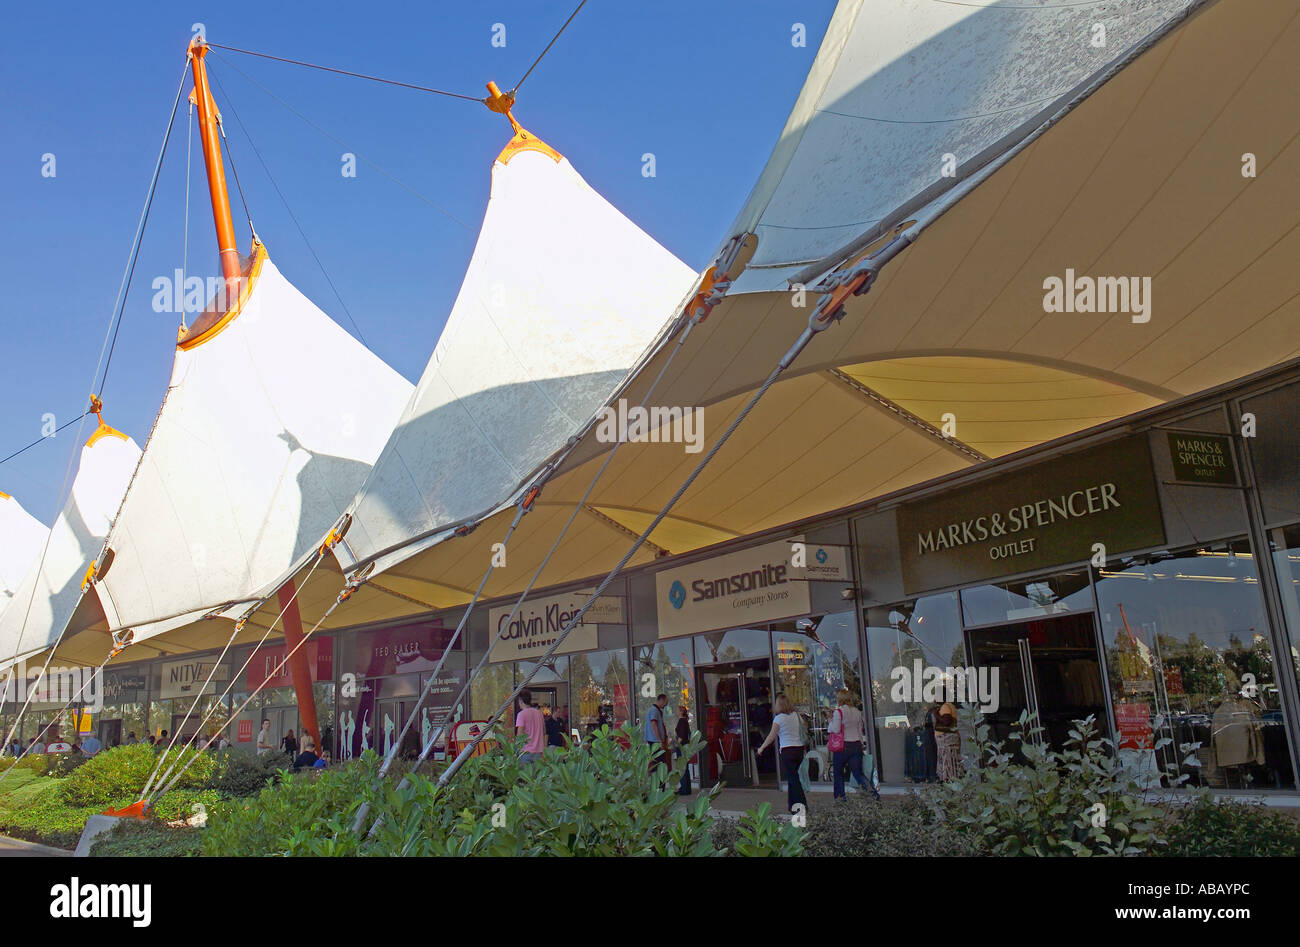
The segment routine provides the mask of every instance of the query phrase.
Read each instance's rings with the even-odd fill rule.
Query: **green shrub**
[[[64,797],[70,806],[120,806],[138,800],[150,776],[158,765],[163,756],[148,744],[140,743],[106,750],[87,761],[73,772],[64,782]],[[217,782],[221,762],[216,755],[191,748],[171,750],[162,762],[155,785],[174,762],[175,768],[168,780],[175,776],[192,758],[197,757],[177,782],[176,788],[205,788]]]
[[[226,797],[245,797],[255,795],[282,775],[289,767],[288,754],[272,753],[256,755],[240,750],[228,750],[220,752],[218,765],[223,770],[213,786]]]
[[[111,830],[98,835],[93,842],[89,853],[91,857],[182,857],[199,856],[203,830],[190,827],[169,827],[156,820],[124,819]]]
[[[1168,831],[1168,844],[1160,854],[1172,856],[1206,857],[1211,856],[1300,856],[1300,822],[1285,813],[1269,809],[1259,803],[1215,802],[1209,792],[1197,794],[1191,803],[1170,808],[1171,822]]]
[[[700,747],[690,748],[674,768],[651,767],[655,752],[630,731],[621,735],[631,744],[624,749],[614,733],[605,728],[580,750],[549,750],[532,766],[521,766],[516,756],[519,747],[506,742],[490,753],[471,758],[449,787],[439,787],[431,775],[412,773],[404,785],[397,777],[377,780],[378,759],[372,752],[352,763],[322,771],[290,774],[252,799],[230,801],[214,807],[203,835],[204,854],[242,856],[271,854],[420,856],[655,855],[713,855],[719,853],[710,836],[712,792],[701,794],[690,807],[680,806],[675,791],[685,761]],[[749,840],[756,853],[791,852],[790,837],[766,814],[753,816]],[[350,830],[361,803],[370,804],[369,827],[361,838]]]
[[[152,816],[164,822],[186,821],[194,817],[198,811],[195,807],[200,805],[204,811],[211,811],[223,798],[217,790],[209,789],[173,789],[162,795],[154,804],[151,811]]]
[[[864,793],[851,793],[844,799],[810,809],[804,845],[805,854],[817,856],[861,857],[967,856],[988,854],[979,829],[945,819],[917,793],[908,793],[905,797],[877,800]]]
[[[28,754],[17,759],[5,758],[0,766],[0,770],[14,769],[15,773],[23,771],[30,772],[40,776],[46,775],[49,770],[49,765],[52,758],[43,754]],[[6,781],[14,777],[6,777]]]
[[[770,804],[766,802],[744,813],[736,823],[736,838],[731,847],[736,855],[747,857],[790,857],[804,854],[803,830],[788,822],[782,822],[772,818]]]
[[[980,830],[993,854],[1044,856],[1108,854],[1135,855],[1148,853],[1163,845],[1164,813],[1148,801],[1137,781],[1119,760],[1112,740],[1099,738],[1093,718],[1075,722],[1065,747],[1058,752],[1031,737],[1042,732],[1026,712],[1014,726],[1010,741],[1018,744],[1025,761],[1019,762],[998,743],[989,742],[987,725],[977,727],[976,744],[984,765],[927,793],[944,819]]]
[[[47,756],[46,775],[65,776],[86,763],[91,758],[79,753],[62,754]]]
[[[4,781],[0,795],[0,833],[61,848],[74,848],[89,817],[99,812],[100,807],[72,807],[65,802],[62,791],[67,779],[39,778],[29,772],[15,772]]]

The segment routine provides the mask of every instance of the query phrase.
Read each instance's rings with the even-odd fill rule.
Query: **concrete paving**
[[[70,851],[23,840],[15,839],[6,836],[0,835],[0,857],[70,857],[74,854]]]

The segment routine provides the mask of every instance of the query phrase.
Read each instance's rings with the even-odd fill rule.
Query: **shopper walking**
[[[832,753],[831,767],[833,776],[834,798],[845,798],[846,769],[861,790],[869,790],[878,799],[879,794],[864,773],[863,762],[865,727],[862,712],[854,705],[851,691],[842,688],[836,692],[837,706],[828,724],[828,748]]]
[[[294,731],[291,727],[286,733],[281,742],[281,749],[292,759],[296,758],[298,751],[298,743]]]
[[[661,763],[667,767],[671,768],[671,758],[670,746],[663,712],[668,700],[666,694],[658,694],[655,700],[647,711],[646,717],[643,728],[643,736],[647,744],[658,747],[651,765],[653,767]]]
[[[790,699],[783,693],[778,693],[773,706],[776,712],[769,735],[757,750],[755,756],[761,755],[770,744],[777,743],[782,775],[787,780],[788,807],[790,812],[794,814],[796,804],[806,808],[806,799],[799,773],[804,754],[803,727]]]
[[[678,706],[678,716],[675,728],[675,734],[677,742],[677,755],[679,759],[684,753],[684,748],[690,741],[692,733],[689,720],[689,710],[685,704]],[[678,795],[689,796],[692,792],[692,785],[689,760],[685,763],[678,791]]]
[[[517,699],[517,713],[515,721],[515,736],[526,736],[526,741],[519,758],[522,765],[530,765],[539,760],[546,746],[546,732],[544,719],[540,710],[532,705],[532,696],[530,690],[522,690]]]

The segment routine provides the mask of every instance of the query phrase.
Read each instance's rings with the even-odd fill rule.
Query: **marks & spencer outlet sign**
[[[1165,543],[1155,480],[1146,439],[1130,438],[1059,458],[978,485],[898,508],[897,519],[904,586],[908,594],[1091,559],[1096,542],[1104,545],[1109,555]]]

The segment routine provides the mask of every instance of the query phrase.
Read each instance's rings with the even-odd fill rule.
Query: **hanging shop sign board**
[[[791,540],[781,540],[737,552],[662,571],[655,576],[659,637],[663,638],[743,626],[758,622],[777,620],[807,614],[811,609],[809,583],[791,569]]]
[[[530,660],[541,656],[554,645],[561,633],[591,597],[593,590],[589,589],[537,599],[526,600],[512,620],[513,603],[492,608],[489,612],[489,634],[493,636],[492,662]],[[569,631],[556,653],[566,655],[598,648],[598,625],[603,624],[623,624],[625,620],[622,598],[613,596],[602,596],[596,600],[583,616],[582,621]]]
[[[791,550],[790,571],[790,578],[794,580],[833,581],[852,581],[852,576],[849,563],[848,547],[841,545],[809,543],[803,535],[792,537],[788,542]]]
[[[229,679],[229,666],[224,664],[216,665],[213,660],[192,659],[163,663],[161,671],[161,684],[159,698],[164,699],[220,693]]]
[[[1093,558],[1096,544],[1104,545],[1107,555],[1164,545],[1165,535],[1147,439],[1138,437],[1115,441],[1090,450],[1059,457],[985,482],[899,507],[896,512],[903,581],[908,594],[972,583]]]
[[[1191,432],[1169,431],[1167,436],[1175,483],[1237,486],[1239,482],[1234,460],[1231,439],[1229,435]]]

